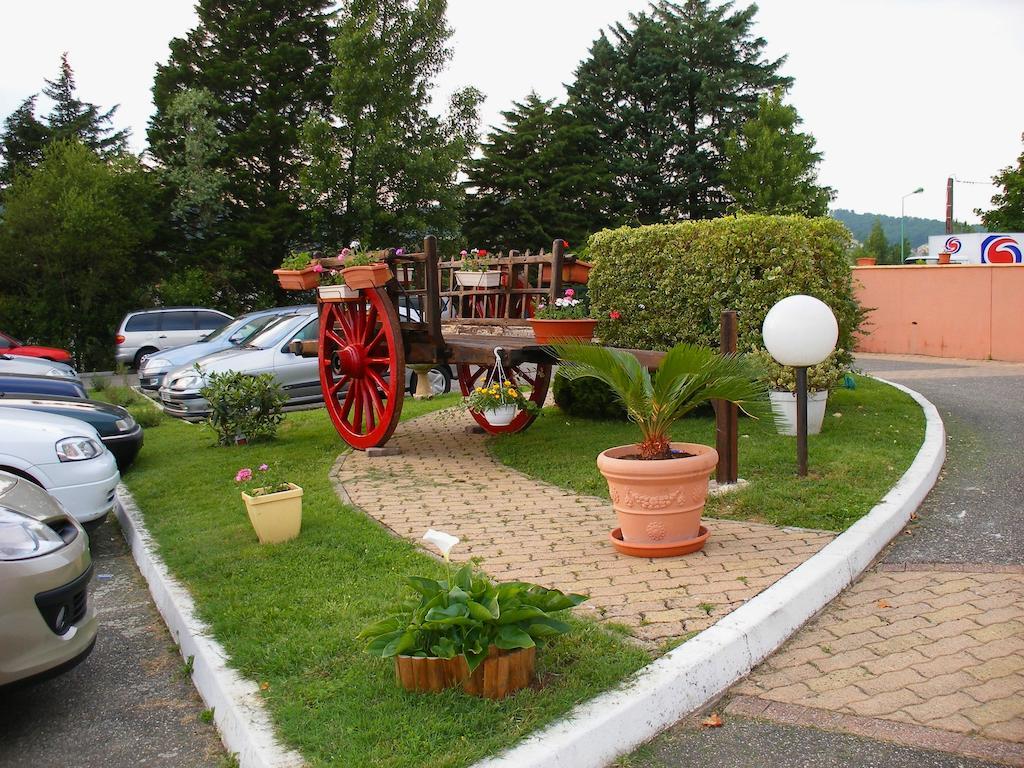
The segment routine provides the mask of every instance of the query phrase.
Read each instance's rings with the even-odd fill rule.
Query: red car
[[[47,359],[52,361],[71,364],[72,360],[70,353],[63,349],[32,345],[24,345],[16,339],[0,331],[0,354],[10,354]]]

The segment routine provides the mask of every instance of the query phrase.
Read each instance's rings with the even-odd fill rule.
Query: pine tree
[[[888,242],[883,230],[882,225],[880,220],[876,218],[871,230],[868,238],[864,245],[864,255],[876,258],[879,264],[887,263],[891,256],[891,250]]]
[[[187,36],[171,40],[169,62],[158,66],[153,88],[156,111],[147,130],[153,155],[165,168],[198,173],[207,180],[223,178],[224,215],[217,215],[204,232],[204,258],[212,270],[217,262],[231,267],[241,302],[252,303],[254,293],[268,294],[273,283],[272,269],[278,265],[291,244],[307,235],[298,192],[298,177],[303,161],[299,146],[299,129],[313,110],[324,109],[329,101],[331,20],[331,0],[199,0],[196,7],[199,23]],[[187,141],[193,134],[183,128],[179,97],[185,91],[204,91],[210,95],[200,110],[215,126],[215,135],[207,131],[207,149],[217,146],[216,153],[205,152],[200,166]],[[175,184],[179,210],[188,207],[195,192],[179,181]]]
[[[581,245],[589,233],[600,227],[592,213],[602,205],[600,200],[587,199],[596,185],[594,171],[580,152],[580,132],[562,106],[554,106],[554,100],[543,101],[536,93],[530,93],[523,103],[514,102],[513,109],[502,113],[505,127],[493,129],[482,146],[482,156],[470,165],[466,186],[473,190],[467,201],[465,232],[468,243],[495,249],[548,247],[556,236]]]
[[[835,193],[830,187],[818,186],[816,168],[822,157],[816,150],[814,136],[796,131],[796,127],[802,122],[795,108],[782,102],[782,90],[776,90],[772,95],[760,97],[757,116],[745,123],[739,131],[731,134],[725,144],[724,190],[733,200],[736,209],[743,212],[781,215],[794,214],[809,216],[825,216]]]
[[[630,25],[617,24],[595,41],[589,56],[577,69],[575,82],[569,87],[569,107],[577,120],[595,128],[602,152],[592,160],[595,167],[606,168],[614,180],[608,196],[615,203],[608,212],[613,220],[646,223],[683,218],[706,218],[722,214],[728,205],[721,178],[725,138],[757,113],[758,96],[791,83],[791,79],[777,74],[784,58],[771,61],[762,57],[765,41],[751,34],[756,5],[732,13],[732,2],[713,7],[711,0],[687,0],[682,4],[660,0],[646,13],[630,15]]]
[[[429,232],[449,241],[458,238],[464,194],[456,178],[476,140],[480,92],[470,88],[454,93],[445,119],[434,117],[428,110],[431,85],[452,54],[446,45],[451,33],[445,21],[446,0],[350,0],[340,20],[334,48],[336,62],[332,77],[333,102],[331,111],[311,117],[303,131],[303,147],[310,161],[302,176],[303,193],[315,221],[314,235],[326,246],[357,240],[374,247],[414,244]]]
[[[54,106],[46,118],[51,140],[77,140],[104,157],[126,151],[130,131],[126,129],[115,131],[112,125],[117,105],[102,113],[97,106],[77,98],[74,74],[68,60],[68,54],[64,53],[61,58],[60,72],[56,80],[45,80],[44,94],[54,101]]]
[[[1016,166],[1008,166],[993,177],[994,184],[1003,188],[991,198],[993,209],[986,211],[978,209],[974,212],[981,217],[982,222],[989,232],[1024,232],[1024,152],[1018,157]]]
[[[0,134],[0,153],[2,153],[2,165],[0,165],[0,187],[6,187],[11,184],[16,174],[30,170],[38,165],[42,161],[43,149],[50,136],[47,126],[35,117],[35,108],[36,94],[28,98],[10,115],[5,120],[2,134]]]

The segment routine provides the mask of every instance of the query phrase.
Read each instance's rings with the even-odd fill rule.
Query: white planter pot
[[[775,422],[779,434],[784,435],[795,436],[797,432],[797,420],[796,393],[792,392],[772,390],[770,394],[772,408],[775,415]],[[828,391],[808,392],[808,434],[816,434],[820,433],[824,417],[828,395]]]
[[[493,426],[507,426],[513,421],[518,411],[517,407],[513,405],[506,405],[498,408],[484,411],[482,416]]]
[[[469,288],[493,288],[500,285],[501,273],[497,270],[491,270],[482,272],[476,271],[456,270],[454,274],[456,279],[462,287]]]
[[[321,300],[331,301],[357,299],[359,298],[359,291],[350,288],[346,285],[327,285],[318,287],[318,292]]]

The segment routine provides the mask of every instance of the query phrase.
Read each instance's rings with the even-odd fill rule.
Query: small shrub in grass
[[[104,376],[96,376],[92,378],[91,385],[93,391],[98,392],[102,392],[106,390],[109,384],[109,379]]]
[[[225,373],[211,373],[206,384],[199,393],[210,403],[211,413],[207,423],[217,433],[219,445],[233,445],[242,437],[249,442],[262,439],[273,439],[283,418],[282,409],[287,399],[272,375],[267,373],[254,376],[236,371]]]
[[[621,401],[604,382],[594,379],[584,379],[570,380],[559,374],[554,378],[554,399],[559,408],[569,415],[590,419],[626,421],[628,417],[624,406]]]
[[[115,405],[126,407],[132,405],[145,405],[144,398],[129,387],[119,386],[107,386],[104,391],[106,400]]]
[[[137,423],[145,429],[159,426],[165,419],[163,413],[148,405],[142,403],[135,405],[130,405],[127,409]]]

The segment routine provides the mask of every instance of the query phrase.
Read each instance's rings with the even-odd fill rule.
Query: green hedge
[[[570,380],[556,374],[553,384],[553,395],[556,405],[569,415],[591,419],[624,421],[628,419],[625,407],[608,385],[599,380],[588,378]]]
[[[838,320],[843,363],[851,361],[852,335],[864,317],[853,295],[851,273],[845,254],[852,236],[843,224],[830,218],[752,215],[602,231],[593,235],[587,247],[594,265],[589,283],[594,316],[604,318],[598,330],[600,338],[610,345],[637,348],[666,349],[682,341],[718,348],[720,312],[729,308],[739,311],[739,347],[743,352],[763,345],[760,329],[767,311],[781,298],[798,293],[813,295],[831,306]],[[613,310],[621,314],[620,320],[608,319]]]

